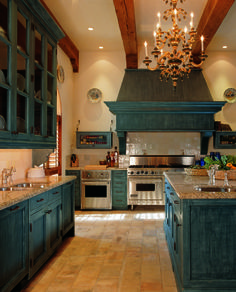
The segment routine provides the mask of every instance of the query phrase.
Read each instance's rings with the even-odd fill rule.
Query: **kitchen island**
[[[170,172],[165,174],[165,216],[164,227],[170,255],[178,289],[178,291],[193,292],[202,292],[206,291],[223,292],[236,291],[236,223],[236,192],[202,192],[194,189],[195,185],[207,186],[209,179],[207,176],[189,176],[184,173],[172,173]],[[223,180],[216,180],[216,187],[223,187]],[[230,186],[236,188],[236,181],[229,181]]]

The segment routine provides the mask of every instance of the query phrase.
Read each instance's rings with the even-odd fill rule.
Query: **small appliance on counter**
[[[78,167],[79,165],[79,160],[76,154],[72,154],[71,157],[71,167]]]
[[[40,167],[33,167],[35,168],[30,168],[27,173],[27,177],[30,178],[36,178],[45,177],[45,172],[44,168]]]

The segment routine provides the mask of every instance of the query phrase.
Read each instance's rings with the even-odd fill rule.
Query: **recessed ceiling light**
[[[225,45],[221,48],[226,49],[229,47],[226,45]]]
[[[103,46],[99,46],[99,49],[103,49],[104,47]]]
[[[89,32],[90,31],[93,31],[95,29],[92,27],[88,27]]]

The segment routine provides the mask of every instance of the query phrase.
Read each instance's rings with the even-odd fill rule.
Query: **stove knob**
[[[135,173],[132,171],[129,173],[132,175]]]
[[[138,175],[141,173],[138,171],[135,173]]]
[[[145,171],[145,174],[148,174],[148,171]]]
[[[154,174],[156,173],[153,171],[151,171],[152,176]]]
[[[145,172],[142,170],[141,173],[142,174]]]

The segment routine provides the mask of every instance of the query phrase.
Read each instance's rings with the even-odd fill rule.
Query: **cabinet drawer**
[[[126,192],[126,188],[113,188],[113,195],[118,196],[126,196],[127,195]]]
[[[127,171],[123,171],[119,170],[121,171],[116,170],[115,172],[114,170],[113,178],[125,178],[127,174]]]
[[[30,199],[30,213],[31,213],[36,210],[43,208],[48,202],[48,192],[46,192],[41,194],[40,194]]]
[[[117,181],[119,180],[115,181],[113,180],[112,184],[113,188],[117,188],[124,189],[126,188],[126,182],[120,181],[121,180]]]
[[[58,187],[54,189],[49,192],[48,197],[49,203],[56,201],[61,200],[61,187]]]

